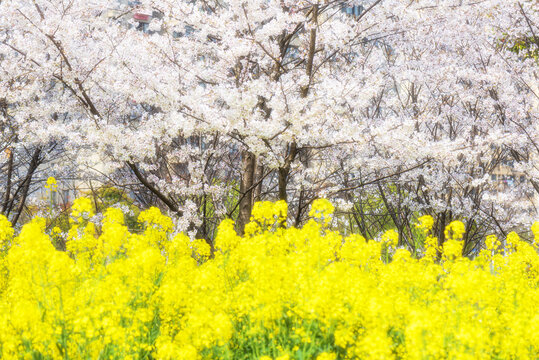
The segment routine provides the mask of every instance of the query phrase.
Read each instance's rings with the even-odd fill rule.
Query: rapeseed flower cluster
[[[417,226],[423,230],[425,250],[420,258],[399,246],[398,232],[391,230],[370,241],[357,234],[345,236],[330,228],[333,206],[326,200],[313,202],[311,218],[302,228],[286,227],[287,207],[285,202],[256,204],[244,237],[238,236],[230,219],[222,222],[213,246],[174,232],[172,221],[155,207],[143,212],[138,216],[143,232],[131,233],[125,225],[123,212],[116,208],[107,209],[97,226],[89,199],[79,199],[74,203],[65,252],[56,250],[50,240],[60,229],[47,230],[45,220],[36,217],[16,235],[6,218],[0,216],[0,356],[4,359],[230,359],[281,360],[307,359],[322,360],[353,359],[535,359],[539,351],[539,258],[535,245],[539,236],[539,224],[533,224],[534,241],[529,243],[512,234],[502,241],[493,236],[486,238],[486,248],[472,260],[461,256],[464,227],[460,222],[451,223],[446,230],[446,239],[442,244],[430,233],[434,222],[429,216],[420,218]]]
[[[57,190],[57,182],[55,178],[53,177],[49,177],[46,182],[45,187],[48,190],[52,192],[58,191]]]

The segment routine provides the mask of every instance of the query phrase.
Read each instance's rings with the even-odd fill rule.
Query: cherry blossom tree
[[[142,1],[135,7],[120,3],[111,14],[110,1],[12,1],[0,3],[1,86],[14,106],[13,118],[26,141],[57,140],[83,164],[98,163],[105,180],[129,187],[144,203],[157,203],[177,216],[179,227],[209,240],[220,218],[235,217],[240,232],[248,220],[255,200],[287,199],[292,223],[300,225],[313,198],[326,196],[338,203],[345,226],[371,236],[386,226],[397,226],[403,244],[415,241],[410,223],[424,212],[434,215],[441,242],[445,225],[454,218],[466,219],[470,237],[467,249],[472,253],[486,231],[503,232],[529,221],[528,201],[530,180],[538,182],[530,146],[536,143],[537,62],[507,50],[502,39],[536,39],[537,4],[533,1],[447,1],[425,0],[306,1],[272,0]],[[509,159],[515,160],[527,179],[504,194],[506,200],[496,198],[490,175],[498,164]],[[139,27],[141,18],[149,24]]]

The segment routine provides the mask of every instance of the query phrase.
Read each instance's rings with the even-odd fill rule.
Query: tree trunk
[[[253,187],[255,178],[256,160],[255,155],[245,149],[242,153],[240,189],[240,194],[239,213],[236,224],[237,232],[243,236],[245,225],[249,222],[253,205]]]
[[[292,162],[295,160],[298,151],[296,142],[294,140],[288,147],[288,152],[285,161],[284,165],[278,169],[279,200],[287,201],[287,190],[288,178],[290,171]]]
[[[253,203],[256,202],[261,201],[262,185],[262,179],[264,175],[264,167],[258,160],[256,163],[256,167],[254,177],[254,181],[257,185],[254,187],[253,198]]]
[[[21,215],[24,208],[29,191],[32,180],[34,174],[41,162],[40,156],[41,154],[41,147],[35,150],[30,163],[27,174],[23,184],[22,192],[20,198],[19,203],[17,207],[15,217],[13,218],[12,225],[15,226],[20,218]]]
[[[318,4],[314,4],[312,10],[312,20],[314,24],[313,28],[310,31],[310,37],[306,68],[306,73],[309,78],[309,83],[301,88],[300,93],[302,97],[306,97],[308,95],[313,74],[313,67],[316,50],[317,37],[318,15],[319,7],[318,9]],[[288,179],[291,167],[291,165],[295,159],[298,152],[297,143],[294,141],[288,145],[287,154],[284,165],[278,169],[279,195],[279,199],[287,201],[287,189]]]
[[[11,184],[13,169],[13,152],[8,148],[6,151],[8,155],[8,160],[7,179],[6,188],[3,201],[1,212],[5,213],[8,207],[11,191]]]

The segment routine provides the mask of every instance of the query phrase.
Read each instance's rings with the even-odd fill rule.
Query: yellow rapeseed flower
[[[92,202],[78,199],[73,206],[71,227],[67,233],[67,252],[55,250],[44,219],[34,218],[16,234],[5,216],[0,219],[0,358],[137,359],[141,358],[206,360],[224,358],[251,358],[267,360],[296,360],[300,358],[320,360],[353,359],[442,359],[536,358],[539,351],[539,295],[539,256],[536,248],[513,233],[508,235],[505,247],[493,236],[487,236],[485,249],[475,258],[462,257],[464,224],[450,223],[442,248],[437,238],[427,235],[422,260],[403,248],[394,249],[398,240],[397,231],[388,231],[377,240],[367,239],[357,234],[345,236],[327,226],[333,210],[325,200],[313,204],[313,218],[300,228],[289,227],[280,222],[286,215],[284,204],[258,204],[253,219],[259,228],[245,238],[236,234],[232,220],[225,220],[219,226],[213,248],[205,241],[174,232],[174,222],[156,208],[150,209],[139,218],[143,232],[129,232],[120,209],[106,209],[101,224],[94,220]]]
[[[57,182],[55,178],[53,177],[49,177],[46,182],[45,188],[53,192],[57,190]]]

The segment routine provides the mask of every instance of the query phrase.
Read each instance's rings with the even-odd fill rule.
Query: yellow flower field
[[[191,241],[186,235],[173,233],[173,222],[154,207],[140,214],[139,220],[146,229],[141,233],[130,233],[125,225],[122,212],[114,208],[107,209],[100,230],[88,220],[93,209],[87,200],[80,199],[74,204],[66,252],[55,250],[52,242],[59,229],[47,230],[45,220],[36,218],[15,237],[8,220],[0,216],[0,354],[2,359],[308,359],[326,360],[347,359],[533,359],[539,352],[539,257],[536,250],[539,239],[539,225],[534,225],[535,242],[525,242],[512,232],[506,239],[488,238],[485,249],[472,260],[461,257],[463,225],[456,221],[446,228],[447,241],[440,248],[436,239],[428,235],[433,218],[423,217],[417,225],[425,231],[425,254],[418,259],[405,249],[397,249],[397,232],[389,231],[377,240],[367,240],[357,235],[345,236],[327,227],[334,207],[326,200],[315,201],[310,214],[311,220],[301,229],[285,227],[287,203],[258,203],[243,238],[235,233],[232,221],[225,221],[220,225],[213,252],[204,240]]]

